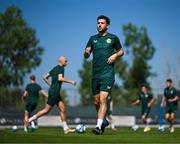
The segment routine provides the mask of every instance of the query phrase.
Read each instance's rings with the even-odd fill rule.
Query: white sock
[[[37,117],[38,116],[34,115],[30,118],[29,117],[29,122],[30,122],[37,119]]]
[[[24,126],[24,131],[27,132],[27,128],[28,127]]]
[[[70,128],[67,126],[67,122],[65,121],[62,122],[63,130],[65,131]]]
[[[35,128],[35,124],[34,121],[31,121],[31,124],[32,128]]]
[[[115,127],[113,121],[111,124],[111,128],[114,129]]]
[[[98,128],[101,129],[101,126],[103,122],[103,119],[99,119],[98,118],[96,127],[100,127]]]

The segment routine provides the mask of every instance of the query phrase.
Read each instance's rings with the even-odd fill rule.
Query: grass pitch
[[[180,143],[180,129],[176,128],[174,133],[169,133],[169,130],[165,130],[164,132],[161,132],[154,128],[150,132],[144,133],[142,128],[138,129],[135,133],[131,128],[119,128],[115,131],[112,130],[107,128],[104,134],[102,135],[95,135],[90,131],[93,129],[87,129],[85,133],[81,134],[77,133],[72,133],[65,135],[62,130],[62,128],[40,128],[32,132],[26,133],[22,130],[24,129],[19,129],[15,132],[14,132],[10,129],[0,129],[0,143],[79,143],[127,143],[125,144],[132,143],[144,144],[146,143],[163,144],[167,144]]]

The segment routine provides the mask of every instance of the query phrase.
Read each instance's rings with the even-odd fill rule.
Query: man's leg
[[[175,113],[173,111],[170,115],[170,119],[171,125],[170,132],[173,133],[174,131],[174,125],[175,117]]]
[[[27,132],[28,132],[27,127],[28,129],[28,123],[29,113],[26,111],[25,110],[24,117],[24,131]]]
[[[114,123],[113,117],[112,114],[109,114],[108,117],[109,122],[112,129],[112,130],[116,130]]]
[[[60,111],[60,117],[62,122],[63,128],[65,134],[72,132],[75,132],[75,129],[70,129],[67,124],[66,117],[66,109],[65,105],[63,101],[61,101],[58,103],[58,107]]]
[[[106,104],[107,97],[109,93],[104,91],[101,91],[99,95],[99,99],[100,105],[98,112],[98,118],[96,127],[95,130],[94,128],[92,132],[96,134],[101,134],[102,133],[101,128],[103,121],[103,120],[105,116],[106,110],[106,106],[107,102]],[[98,100],[98,95],[95,95],[94,99],[97,100]],[[95,106],[97,104],[96,102]]]
[[[30,118],[29,117],[29,121],[27,122],[29,122],[33,121],[46,114],[52,109],[52,106],[48,104],[46,104],[45,108],[41,110],[34,115]]]
[[[143,116],[142,114],[142,117],[141,117],[144,124],[145,125],[144,132],[147,132],[151,130],[152,129],[148,126],[147,121],[147,116],[146,112]]]
[[[166,113],[165,116],[166,120],[170,123],[170,128],[171,126],[171,122],[170,113]]]

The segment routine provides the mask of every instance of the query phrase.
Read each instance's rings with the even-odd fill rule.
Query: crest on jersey
[[[173,90],[171,90],[171,94],[173,94]]]
[[[106,42],[110,44],[112,41],[109,37],[106,41]]]

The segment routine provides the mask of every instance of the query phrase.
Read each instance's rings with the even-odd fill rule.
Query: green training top
[[[52,80],[50,88],[51,89],[58,91],[60,91],[62,83],[63,82],[58,81],[58,75],[61,74],[64,76],[64,67],[63,67],[59,65],[58,65],[54,67],[49,73],[52,78]]]
[[[145,108],[143,107],[148,107],[148,103],[152,100],[153,96],[151,93],[147,93],[141,92],[139,95],[139,99],[142,103],[142,107]]]
[[[166,87],[164,90],[164,95],[166,99],[166,104],[169,105],[173,104],[177,105],[177,101],[173,102],[169,102],[168,100],[173,98],[178,95],[177,94],[175,87],[174,89],[174,87],[168,88],[170,87]]]
[[[115,50],[118,50],[122,48],[119,38],[115,35],[108,33],[108,34],[104,36],[100,36],[99,34],[92,36],[90,38],[87,44],[86,48],[89,47],[91,47],[91,50],[93,54],[93,72],[92,77],[93,79],[100,78],[109,78],[114,79],[114,63],[110,64],[107,63],[109,57],[115,53]]]
[[[31,83],[27,85],[25,90],[28,92],[27,101],[28,102],[37,103],[39,95],[39,91],[42,89],[40,85],[36,83]]]

